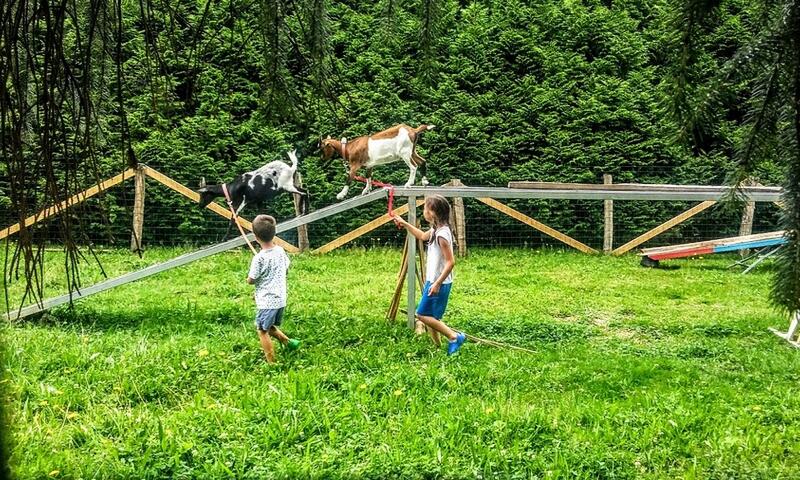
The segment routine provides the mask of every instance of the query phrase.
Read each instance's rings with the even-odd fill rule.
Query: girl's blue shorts
[[[451,289],[452,283],[442,284],[437,294],[433,296],[428,295],[431,284],[432,283],[426,280],[423,290],[421,298],[416,311],[417,315],[429,316],[439,320],[443,317],[448,301]]]

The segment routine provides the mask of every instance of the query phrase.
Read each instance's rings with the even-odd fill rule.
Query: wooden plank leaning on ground
[[[754,241],[767,240],[776,238],[780,238],[784,236],[785,231],[779,231],[733,237],[683,244],[658,247],[647,248],[640,250],[640,255],[645,255],[668,252],[677,249],[690,249],[707,247],[712,246],[721,246]]]
[[[146,175],[162,184],[196,202],[199,202],[199,194],[190,189],[182,184],[159,172],[150,167],[144,167]],[[219,215],[231,220],[233,216],[231,212],[215,202],[212,202],[206,207]],[[288,252],[293,253],[297,253],[301,250],[276,236],[275,243],[283,247]],[[239,217],[239,222],[243,227],[252,232],[252,223],[244,218]]]
[[[527,216],[516,210],[502,203],[490,198],[476,198],[481,202],[488,205],[493,208],[554,238],[585,253],[598,253],[596,250],[532,218]]]
[[[34,215],[27,217],[24,221],[0,231],[0,240],[19,231],[23,223],[27,227],[54,215],[99,193],[130,178],[134,178],[135,173],[135,169],[128,169],[109,179],[103,181],[88,189],[78,193],[59,203],[46,208]]]
[[[612,255],[621,255],[656,236],[712,206],[718,202],[715,201],[705,201],[682,213],[641,235],[612,251]]]

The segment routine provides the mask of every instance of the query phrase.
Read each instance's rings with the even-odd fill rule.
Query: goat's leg
[[[420,170],[422,176],[421,183],[422,186],[426,186],[430,183],[427,178],[427,164],[426,160],[422,157],[415,151],[412,154],[412,162],[418,166]]]
[[[246,205],[246,198],[243,198],[241,203],[235,211],[234,216],[234,220],[238,217],[240,213],[244,208]]]
[[[372,169],[367,169],[366,184],[365,188],[362,191],[362,195],[365,195],[369,193],[372,189]]]
[[[348,175],[343,188],[336,196],[337,200],[341,200],[345,198],[345,197],[348,193],[350,184],[352,183],[354,172],[351,171]]]
[[[300,215],[305,215],[307,211],[308,207],[308,195],[307,190],[301,187],[296,187],[293,185],[286,187],[283,189],[294,195],[299,196]]]
[[[409,176],[408,180],[405,185],[405,187],[409,187],[413,185],[415,181],[417,168],[409,159],[406,163],[409,168]]]

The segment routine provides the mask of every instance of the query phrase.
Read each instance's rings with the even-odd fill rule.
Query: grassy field
[[[13,468],[20,478],[650,478],[800,478],[800,353],[765,330],[769,326],[785,327],[788,321],[766,302],[770,273],[764,267],[745,277],[727,268],[731,256],[672,262],[679,270],[641,269],[635,257],[609,258],[553,251],[475,250],[468,259],[459,261],[447,321],[468,332],[536,350],[533,355],[469,343],[452,359],[404,327],[403,321],[389,326],[384,319],[401,256],[397,250],[350,250],[326,255],[293,257],[285,331],[305,342],[298,352],[278,351],[279,365],[264,363],[252,322],[252,289],[243,282],[250,257],[244,251],[220,255],[80,301],[74,311],[59,309],[36,320],[1,328],[6,345],[4,382],[10,395],[14,429]],[[150,250],[143,261],[123,252],[102,254],[109,275],[174,255],[174,250]],[[87,268],[83,280],[90,285],[99,272]],[[54,293],[59,282],[48,274],[47,287]],[[48,268],[57,271],[63,263],[55,257]]]

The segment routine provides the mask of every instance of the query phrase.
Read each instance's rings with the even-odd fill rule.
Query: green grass
[[[454,359],[405,328],[403,321],[390,326],[383,320],[401,258],[397,250],[348,251],[293,258],[285,331],[305,342],[297,353],[278,349],[279,365],[264,364],[253,325],[252,288],[243,283],[250,256],[244,252],[223,254],[77,302],[74,312],[62,307],[40,318],[4,328],[6,375],[14,425],[13,467],[19,478],[190,478],[731,478],[800,478],[800,353],[765,330],[768,326],[786,327],[787,320],[767,303],[770,274],[764,267],[745,277],[727,269],[731,256],[672,262],[679,270],[643,270],[635,257],[611,258],[569,253],[514,250],[477,250],[456,265],[456,280],[446,320],[467,332],[535,349],[535,355],[468,343]],[[177,254],[171,250],[150,250],[143,261],[123,252],[102,254],[110,275]],[[48,290],[56,294],[59,282],[48,274]],[[98,273],[87,268],[84,281],[89,285]],[[57,271],[63,263],[56,257],[48,268]]]

